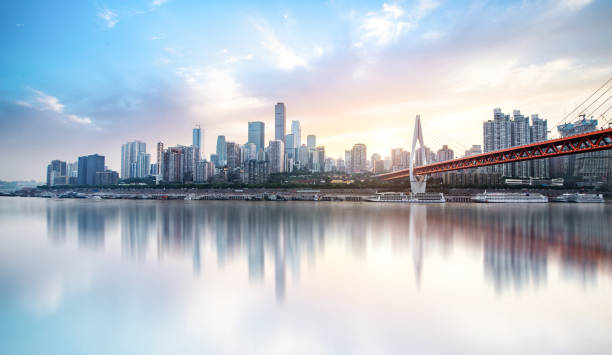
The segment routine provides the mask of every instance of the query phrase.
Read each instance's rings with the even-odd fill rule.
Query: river
[[[436,204],[426,205],[331,202],[160,201],[66,200],[31,198],[0,198],[0,354],[365,354],[456,353],[483,354],[610,353],[612,339],[612,204],[587,205],[569,204]]]

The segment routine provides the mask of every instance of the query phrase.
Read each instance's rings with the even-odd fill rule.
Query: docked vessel
[[[380,192],[372,196],[365,198],[366,201],[373,202],[386,202],[409,203],[442,203],[446,201],[442,193],[426,193],[406,194],[403,192]]]
[[[472,198],[475,202],[494,203],[547,203],[549,198],[539,193],[488,193],[486,192],[478,194]]]
[[[556,197],[553,201],[560,202],[585,203],[603,203],[604,201],[602,194],[594,194],[572,193],[565,193]]]

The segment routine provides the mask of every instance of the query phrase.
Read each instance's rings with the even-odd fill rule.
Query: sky
[[[213,154],[218,134],[243,145],[247,140],[247,121],[263,121],[266,125],[266,142],[274,136],[274,103],[286,103],[288,130],[292,119],[301,121],[303,137],[315,133],[318,145],[324,145],[328,156],[339,158],[356,143],[366,143],[368,155],[389,156],[391,148],[410,148],[415,115],[421,114],[425,144],[435,150],[447,143],[459,156],[473,144],[482,144],[482,122],[492,117],[492,108],[500,107],[506,114],[516,109],[548,119],[550,128],[612,75],[612,2],[603,0],[517,1],[453,1],[431,0],[399,1],[243,1],[210,2],[181,0],[97,1],[1,1],[0,5],[0,180],[44,180],[49,160],[75,161],[79,155],[105,154],[108,168],[119,171],[121,144],[137,139],[147,142],[147,151],[154,154],[157,141],[169,146],[191,144],[191,130],[197,123],[203,128],[204,154]]]

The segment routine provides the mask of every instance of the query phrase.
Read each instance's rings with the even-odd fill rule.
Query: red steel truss
[[[414,175],[424,175],[449,171],[487,166],[527,160],[539,159],[557,156],[612,149],[612,129],[605,129],[572,136],[529,144],[467,157],[415,167]],[[409,177],[409,169],[405,169],[376,176],[385,181]]]

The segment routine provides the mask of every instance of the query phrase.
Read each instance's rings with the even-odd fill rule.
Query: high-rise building
[[[511,146],[518,146],[525,145],[530,143],[530,134],[529,117],[521,114],[519,110],[513,110],[513,113],[511,123]],[[520,161],[512,164],[512,176],[516,177],[525,178],[530,177],[530,161]]]
[[[137,157],[137,162],[136,166],[137,170],[136,172],[136,176],[141,178],[144,177],[148,176],[150,171],[150,155],[145,152],[140,152]]]
[[[200,160],[197,159],[197,149],[193,146],[188,147],[182,146],[177,147],[182,149],[182,155],[183,163],[182,161],[183,172],[182,170],[183,176],[183,182],[190,181],[194,181],[195,175],[196,162]]]
[[[289,159],[295,159],[294,137],[294,135],[292,134],[287,134],[285,138],[285,152],[287,155]]]
[[[61,185],[66,185],[68,182],[67,170],[67,166],[66,161],[54,160],[47,166],[46,182],[48,186]]]
[[[162,157],[161,180],[167,183],[184,183],[184,170],[183,166],[184,162],[183,155],[183,146],[178,146],[176,147],[169,147],[163,151]]]
[[[511,124],[509,116],[502,113],[500,108],[495,108],[493,111],[493,120],[489,120],[483,123],[484,152],[489,152],[504,149],[511,147],[512,142],[511,135]],[[493,165],[488,168],[490,172],[494,172],[502,174],[504,176],[511,176],[512,172],[512,164],[502,164],[500,165]]]
[[[105,157],[97,154],[93,154],[95,155],[82,156],[78,158],[78,176],[77,183],[80,185],[94,185],[96,173],[105,171]]]
[[[396,148],[391,150],[391,169],[394,170],[398,170],[404,168],[403,159],[403,149],[401,148]]]
[[[612,150],[604,150],[600,151],[576,154],[553,158],[551,164],[551,173],[552,177],[564,177],[567,184],[592,187],[612,183]],[[562,137],[570,136],[597,130],[598,125],[598,121],[594,119],[587,119],[583,116],[577,121],[557,126],[558,131]]]
[[[217,141],[216,149],[217,161],[217,165],[222,167],[226,164],[227,156],[227,149],[225,137],[224,135],[219,135]]]
[[[344,160],[342,158],[338,158],[336,161],[336,167],[337,171],[341,172],[345,172],[346,169]]]
[[[285,158],[284,147],[284,141],[276,139],[278,140],[273,140],[269,142],[268,151],[268,157],[270,172],[273,173],[281,173],[285,171],[285,163],[284,156]]]
[[[286,108],[284,103],[279,102],[275,106],[275,140],[281,140],[285,144],[286,128]]]
[[[441,149],[437,151],[437,161],[440,162],[454,159],[454,151],[447,146],[449,145],[443,145]]]
[[[293,120],[291,124],[291,134],[293,134],[294,144],[292,148],[299,148],[301,145],[301,126],[299,121],[297,120]]]
[[[201,159],[201,155],[204,153],[202,147],[202,142],[201,129],[200,125],[198,125],[194,128],[193,129],[192,146],[195,148],[194,151],[196,154],[194,161],[198,161]]]
[[[522,115],[519,110],[513,110],[512,120],[508,115],[504,115],[499,108],[493,110],[494,119],[484,122],[483,126],[484,152],[506,149],[511,147],[525,145],[547,139],[547,125],[546,120],[542,119],[536,114],[532,115],[533,123],[530,127],[529,120],[529,116]],[[520,178],[535,177],[541,177],[545,178],[549,176],[549,167],[550,161],[546,159],[531,161],[522,161],[511,163],[491,166],[486,169],[490,172],[494,172],[499,173],[503,176],[512,176]]]
[[[351,173],[351,150],[345,150],[345,172],[347,173]]]
[[[298,149],[298,153],[297,155],[300,168],[304,168],[308,166],[309,160],[309,151],[308,147],[304,144],[302,144]]]
[[[147,170],[142,170],[146,167],[139,167],[138,165],[139,157],[142,153],[146,154],[146,145],[144,142],[136,140],[137,141],[128,142],[122,145],[121,166],[121,179],[138,178],[147,177],[148,171],[148,165],[146,168]],[[147,171],[147,174],[139,175],[139,171]]]
[[[163,149],[163,144],[162,142],[158,142],[157,145],[157,175],[160,176],[162,172],[161,173],[162,161],[162,156],[164,148]]]
[[[96,172],[94,179],[94,185],[100,185],[104,186],[113,185],[117,185],[119,180],[119,175],[116,171],[108,170],[104,170],[106,171],[102,171]]]
[[[232,142],[227,142],[226,145],[226,151],[227,155],[226,162],[228,168],[230,169],[239,168],[241,163],[240,147],[239,144]]]
[[[530,128],[530,142],[533,143],[548,140],[547,132],[547,120],[540,118],[538,114],[532,114],[531,117],[532,124]],[[550,177],[550,159],[539,159],[531,161],[531,176],[539,178],[546,178]]]
[[[352,147],[351,152],[351,172],[359,173],[367,170],[367,150],[366,145],[361,143],[357,143]]]
[[[265,144],[265,126],[264,122],[254,121],[256,122],[248,122],[248,143],[254,143],[256,147],[256,151],[264,150]]]
[[[316,147],[316,136],[314,135],[308,135],[307,138],[307,145],[308,149],[314,150]]]
[[[320,146],[315,148],[313,155],[313,169],[311,169],[315,172],[324,172],[325,164],[325,148],[324,146]]]
[[[465,151],[464,157],[467,157],[475,155],[482,154],[482,146],[480,145],[471,145],[473,146],[469,149]]]

